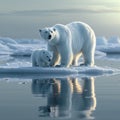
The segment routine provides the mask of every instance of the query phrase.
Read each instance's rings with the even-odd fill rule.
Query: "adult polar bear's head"
[[[58,38],[58,33],[56,29],[52,27],[50,28],[44,28],[39,30],[40,34],[41,37],[48,42],[53,43],[57,43],[59,39]]]

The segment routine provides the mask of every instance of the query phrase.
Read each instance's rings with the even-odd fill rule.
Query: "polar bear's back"
[[[87,42],[90,46],[92,43],[96,43],[92,41],[96,40],[95,39],[95,35],[91,27],[85,23],[81,22],[73,22],[71,23],[70,23],[66,25],[69,29],[71,31],[72,37],[72,48],[74,53],[79,53],[77,52],[81,51],[82,47],[85,47],[84,44],[85,43]]]

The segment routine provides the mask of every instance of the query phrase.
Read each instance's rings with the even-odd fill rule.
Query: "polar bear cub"
[[[50,63],[52,59],[52,53],[48,52],[50,51],[44,50],[37,50],[33,51],[33,52],[31,56],[32,64],[33,67],[37,66],[40,67],[46,67],[50,66]]]

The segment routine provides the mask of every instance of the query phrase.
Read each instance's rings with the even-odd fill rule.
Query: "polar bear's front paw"
[[[61,65],[57,65],[54,67],[61,67]]]

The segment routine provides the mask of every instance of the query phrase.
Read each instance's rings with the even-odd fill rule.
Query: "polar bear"
[[[50,66],[50,63],[52,59],[52,55],[49,51],[45,50],[37,50],[33,51],[33,52],[31,56],[32,61],[32,65],[33,67],[37,66],[42,67],[46,67]]]
[[[78,65],[78,61],[81,55],[83,55],[84,61],[84,65],[89,66],[93,66],[94,64],[94,56],[96,43],[96,39],[95,34],[91,27],[85,23],[81,22],[77,21],[79,22],[73,22],[66,25],[61,24],[57,24],[51,27],[44,28],[39,30],[40,34],[40,35],[43,39],[47,41],[48,45],[48,50],[53,51],[53,58],[51,62],[51,66],[55,66],[56,65],[60,62],[60,66],[68,67],[71,65]]]

